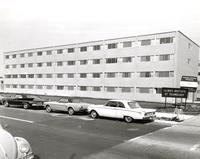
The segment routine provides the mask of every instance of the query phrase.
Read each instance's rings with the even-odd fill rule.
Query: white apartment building
[[[183,75],[188,76],[197,76],[198,72],[199,46],[186,36],[179,31],[168,32],[144,35],[119,38],[64,45],[47,47],[13,51],[4,53],[4,91],[15,93],[26,93],[46,95],[56,95],[81,97],[115,99],[130,99],[146,101],[164,101],[161,97],[161,87],[180,87],[180,80]]]

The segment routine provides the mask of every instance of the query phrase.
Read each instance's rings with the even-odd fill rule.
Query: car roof
[[[119,100],[115,99],[113,100],[109,100],[109,101],[122,102],[126,102],[124,103],[131,102],[137,102],[133,100]]]

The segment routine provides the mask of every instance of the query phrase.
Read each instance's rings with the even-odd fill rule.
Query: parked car
[[[72,115],[77,112],[83,112],[81,113],[87,112],[88,105],[89,105],[88,103],[84,103],[79,101],[76,101],[72,99],[61,98],[57,101],[54,101],[44,102],[44,107],[45,107],[47,112],[50,113],[50,112],[58,110],[59,111],[64,111],[68,112],[69,115]]]
[[[43,100],[38,97],[33,95],[18,94],[10,97],[6,97],[1,99],[2,102],[5,107],[15,106],[22,107],[25,109],[26,109],[37,106],[37,107],[42,106],[43,106],[44,100]]]
[[[28,142],[28,141],[23,138],[19,137],[14,137],[0,125],[0,159],[33,159],[34,157],[34,155],[31,148],[29,143]]]
[[[129,123],[133,121],[135,119],[149,120],[153,120],[155,118],[155,114],[156,110],[152,109],[147,109],[141,108],[141,107],[138,102],[134,101],[124,100],[110,100],[104,105],[92,105],[88,107],[88,111],[90,115],[90,117],[95,118],[99,117],[97,116],[107,117],[124,119],[125,121]]]

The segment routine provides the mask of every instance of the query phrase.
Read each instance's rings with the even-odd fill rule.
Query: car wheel
[[[8,101],[5,101],[4,104],[5,107],[9,107],[9,105]]]
[[[92,110],[90,113],[90,117],[94,119],[98,117],[98,115],[96,111]]]
[[[69,109],[68,107],[68,113],[70,116],[74,114],[74,109],[70,107]]]
[[[25,109],[27,109],[31,106],[27,103],[24,103],[23,108]]]
[[[46,111],[49,113],[53,110],[51,108],[48,104],[46,107]]]
[[[125,122],[130,123],[133,121],[133,118],[129,116],[125,116],[124,118]]]

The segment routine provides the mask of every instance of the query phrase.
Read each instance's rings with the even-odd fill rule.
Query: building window
[[[116,91],[116,87],[105,87],[105,91],[108,92],[115,92]]]
[[[101,48],[101,46],[99,45],[94,45],[93,48],[94,51],[100,50]]]
[[[107,64],[113,63],[117,63],[117,58],[107,58],[106,61]]]
[[[87,51],[87,47],[85,45],[84,47],[80,47],[80,52],[86,52]]]
[[[52,78],[52,74],[46,74],[46,78]]]
[[[11,75],[5,75],[5,78],[11,78]]]
[[[10,84],[6,84],[6,88],[10,88]]]
[[[54,87],[51,85],[46,85],[46,89],[50,90],[51,89]]]
[[[132,57],[123,57],[122,60],[123,63],[128,63],[132,62]]]
[[[166,55],[159,55],[159,60],[162,61],[166,61],[170,60],[170,55],[168,54],[164,54]]]
[[[110,43],[112,44],[108,44],[108,49],[113,49],[117,48],[117,43]]]
[[[21,52],[20,57],[25,57],[25,55],[26,54],[22,53]]]
[[[7,65],[5,67],[6,69],[10,69],[8,68],[11,66]]]
[[[16,54],[14,54],[13,53],[12,58],[16,58]]]
[[[25,67],[25,64],[20,64],[20,67],[23,68]]]
[[[37,74],[36,77],[39,78],[43,78],[43,74]]]
[[[42,67],[42,63],[37,63],[37,67]]]
[[[74,78],[74,73],[68,73],[67,76],[69,78]]]
[[[18,78],[18,75],[17,74],[13,74],[12,77],[13,78]]]
[[[17,66],[18,65],[14,64],[13,63],[12,68],[16,68]]]
[[[57,64],[57,66],[63,66],[63,62],[62,61],[58,61]]]
[[[122,72],[121,75],[122,78],[131,78],[131,72]]]
[[[100,78],[101,74],[102,73],[93,73],[92,76],[94,78]]]
[[[87,73],[80,73],[80,78],[87,78]]]
[[[60,85],[58,85],[56,86],[57,90],[64,90],[64,86]]]
[[[75,49],[73,48],[68,48],[68,53],[74,53]]]
[[[36,89],[43,89],[43,85],[36,85]]]
[[[162,44],[173,43],[173,37],[163,37],[165,38],[160,38],[160,44]]]
[[[34,85],[28,85],[28,89],[33,89],[34,87]]]
[[[29,67],[33,67],[33,63],[28,63],[28,67],[31,68]]]
[[[37,52],[37,56],[42,56],[42,51],[38,51],[40,52]]]
[[[26,74],[20,74],[20,78],[26,78]]]
[[[20,85],[21,90],[22,89],[25,89],[27,87],[24,85]]]
[[[88,60],[80,60],[80,65],[86,65],[88,62]]]
[[[155,88],[156,92],[156,94],[162,94],[162,88]]]
[[[132,88],[130,87],[121,87],[121,92],[126,93],[128,93],[132,92]]]
[[[93,64],[100,64],[101,60],[99,59],[93,59]]]
[[[156,71],[156,77],[174,77],[174,71]]]
[[[152,88],[144,87],[137,87],[136,91],[137,89],[137,93],[145,93],[150,94],[148,93],[153,93],[153,89]]]
[[[123,42],[123,48],[132,47],[132,42],[130,41],[126,41],[128,42]]]
[[[67,90],[70,90],[71,91],[75,89],[75,86],[66,86]]]
[[[116,77],[116,73],[114,72],[108,72],[107,74],[106,72],[106,77],[109,78],[115,78]]]
[[[87,91],[87,86],[79,86],[80,91]]]
[[[28,74],[28,78],[34,78],[34,74]]]
[[[31,53],[30,51],[28,54],[28,57],[32,57],[33,55],[32,51]]]
[[[52,62],[47,62],[46,65],[47,67],[51,67],[52,66]]]
[[[151,61],[151,56],[141,56],[141,62],[147,62]]]
[[[145,40],[141,40],[141,46],[151,45],[151,40],[149,39]]]
[[[153,77],[152,76],[152,72],[140,72],[140,77],[145,78]]]
[[[47,50],[46,55],[52,55],[52,50]]]
[[[17,84],[13,84],[13,88],[17,88]]]
[[[75,61],[67,61],[67,65],[75,65]]]
[[[63,50],[62,49],[58,49],[57,52],[57,54],[62,54],[63,52]]]
[[[57,74],[57,78],[63,78],[63,74]]]
[[[97,92],[101,91],[101,87],[95,86],[93,88],[92,86],[92,91],[96,91]]]
[[[7,55],[6,54],[5,59],[9,59],[9,55]]]

